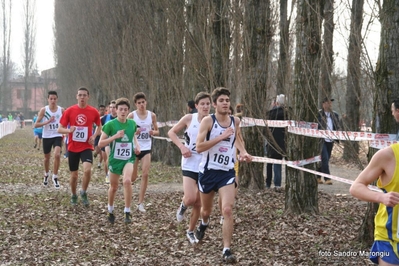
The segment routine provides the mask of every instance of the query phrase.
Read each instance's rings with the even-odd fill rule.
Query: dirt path
[[[29,127],[22,130],[18,129],[13,135],[6,136],[1,142],[7,143],[9,138],[17,138],[22,140],[23,144],[18,151],[13,147],[2,147],[5,149],[10,149],[14,148],[17,152],[7,157],[5,154],[3,159],[8,161],[11,157],[15,158],[6,164],[14,164],[16,160],[20,160],[20,164],[22,168],[35,168],[25,172],[25,175],[30,175],[34,179],[41,179],[41,171],[42,155],[41,151],[35,151],[31,149],[31,132]],[[0,185],[0,192],[23,193],[39,193],[44,190],[53,190],[52,185],[47,188],[43,187],[40,181],[21,183],[17,181],[10,184],[5,182]],[[148,191],[159,192],[182,192],[182,185],[180,182],[180,170],[176,170],[177,174],[173,182],[159,182],[155,184],[149,184]],[[336,158],[330,165],[331,174],[343,178],[354,180],[360,172],[360,170],[340,164]],[[333,180],[333,185],[319,185],[319,190],[327,193],[336,194],[349,194],[349,189],[350,185]],[[60,171],[64,177],[61,183],[62,188],[59,190],[67,192],[69,186],[68,182],[69,172],[67,169],[67,161],[62,159]],[[103,193],[109,187],[102,182],[91,182],[90,187],[91,193]],[[94,163],[93,168],[93,181],[103,179],[101,170],[97,169]],[[334,147],[333,156],[339,158],[340,156],[337,151],[340,147]],[[286,178],[284,167],[282,177],[283,177],[282,184],[284,187]],[[135,192],[139,189],[139,185],[137,181],[134,187]],[[8,174],[3,173],[5,178]],[[163,167],[161,164],[157,167]],[[19,157],[15,157],[18,153]],[[12,146],[11,142],[9,145]],[[10,172],[11,170],[6,171]]]

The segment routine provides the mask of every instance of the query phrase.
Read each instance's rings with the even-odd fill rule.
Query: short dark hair
[[[392,101],[392,104],[394,104],[395,109],[399,109],[399,99],[396,99]]]
[[[214,89],[211,96],[212,98],[212,102],[215,103],[216,103],[217,99],[222,95],[226,95],[226,96],[230,97],[230,90],[224,87],[219,87],[215,89]]]
[[[101,104],[100,103],[99,108],[103,108],[101,107],[105,108],[105,105]]]
[[[188,107],[192,109],[196,108],[195,107],[195,103],[194,100],[189,100],[187,103]]]
[[[130,110],[130,102],[127,98],[121,97],[123,98],[118,98],[115,102],[116,107],[117,109],[119,105],[127,105]]]
[[[58,99],[58,95],[56,91],[52,90],[53,91],[48,91],[48,99],[50,95],[55,95]]]
[[[137,100],[142,99],[146,100],[146,96],[143,92],[140,92],[136,93],[133,97],[134,103],[138,102],[137,101]]]
[[[88,89],[84,87],[81,87],[77,90],[79,91],[84,90],[82,91],[86,91],[89,96],[90,94]]]

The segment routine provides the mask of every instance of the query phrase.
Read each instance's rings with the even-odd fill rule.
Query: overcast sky
[[[53,53],[54,37],[53,27],[54,23],[54,0],[36,0],[36,42],[37,46],[36,51],[36,62],[39,72],[51,68],[55,66]],[[12,0],[12,8],[13,12],[12,17],[12,37],[11,56],[13,61],[22,69],[23,53],[23,18],[24,14],[23,7],[23,0]]]

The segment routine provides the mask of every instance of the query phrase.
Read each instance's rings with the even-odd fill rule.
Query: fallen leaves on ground
[[[44,264],[49,265],[213,265],[222,264],[222,226],[219,222],[220,214],[216,199],[210,225],[203,240],[198,244],[193,246],[186,240],[187,219],[190,215],[190,209],[186,214],[186,219],[180,224],[176,222],[176,211],[182,197],[179,168],[166,166],[161,163],[153,163],[160,179],[164,170],[168,177],[163,185],[157,182],[149,187],[145,200],[146,214],[133,210],[132,224],[125,225],[123,218],[123,197],[121,187],[118,191],[115,206],[116,221],[114,225],[110,225],[107,220],[107,185],[105,185],[103,171],[93,166],[93,176],[88,192],[90,205],[87,209],[80,203],[74,207],[70,206],[67,163],[62,158],[60,176],[62,188],[56,191],[50,182],[49,187],[41,186],[43,154],[33,148],[33,140],[30,129],[22,129],[0,140],[1,160],[3,164],[0,171],[0,264],[19,265],[23,264],[30,265]],[[371,265],[366,255],[369,249],[361,247],[355,240],[366,208],[365,204],[345,195],[338,196],[319,192],[319,206],[320,214],[316,216],[302,215],[296,216],[284,214],[284,194],[273,190],[253,191],[240,189],[234,212],[235,222],[232,249],[240,265]],[[133,206],[137,202],[138,184],[134,184]]]

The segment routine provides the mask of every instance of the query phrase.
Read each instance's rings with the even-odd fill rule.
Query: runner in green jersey
[[[131,176],[133,172],[133,165],[136,158],[136,154],[140,154],[140,149],[136,135],[137,126],[134,120],[127,119],[128,113],[129,115],[130,104],[129,100],[125,98],[120,98],[116,100],[117,118],[106,123],[103,127],[102,132],[98,146],[101,148],[109,144],[110,146],[110,153],[108,163],[110,174],[110,186],[108,192],[108,221],[113,224],[115,220],[114,211],[114,202],[116,193],[118,189],[119,177],[123,175],[124,196],[125,200],[125,207],[124,211],[125,215],[125,223],[131,223],[131,213],[130,209],[131,205],[132,195]]]

